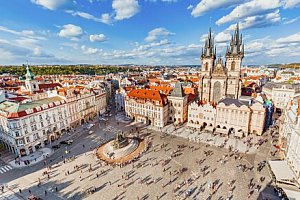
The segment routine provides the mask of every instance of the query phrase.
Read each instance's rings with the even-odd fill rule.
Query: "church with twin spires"
[[[239,31],[239,25],[237,24],[234,34],[231,39],[230,43],[226,51],[226,60],[224,64],[221,57],[219,57],[216,62],[216,48],[214,43],[214,39],[212,36],[211,29],[210,29],[206,40],[205,45],[202,50],[201,58],[202,62],[201,67],[199,85],[199,100],[203,102],[211,102],[216,103],[224,97],[232,98],[237,99],[241,94],[241,83],[240,79],[241,73],[242,60],[244,56],[244,45],[242,40],[242,36]]]

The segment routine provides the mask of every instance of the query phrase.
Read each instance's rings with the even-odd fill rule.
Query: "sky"
[[[197,65],[201,63],[200,56],[209,28],[211,27],[216,44],[218,56],[224,57],[224,53],[237,22],[239,24],[245,45],[245,56],[243,63],[247,65],[254,64],[264,64],[300,62],[300,0],[1,0],[0,5],[0,64],[4,65],[29,63],[34,64],[134,64],[157,65]]]

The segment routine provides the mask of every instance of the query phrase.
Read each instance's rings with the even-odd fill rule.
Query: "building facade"
[[[171,93],[167,98],[168,98],[169,106],[169,116],[168,121],[172,123],[179,124],[183,123],[187,121],[188,111],[188,97],[184,92],[182,86],[180,82],[177,82]]]
[[[244,56],[244,46],[242,41],[242,37],[239,32],[239,26],[237,25],[234,35],[232,37],[229,47],[227,47],[226,56],[226,61],[223,65],[222,59],[218,58],[217,62],[215,62],[216,58],[216,48],[214,44],[214,40],[212,37],[211,29],[208,34],[208,38],[206,39],[204,49],[202,49],[201,59],[202,59],[200,75],[199,88],[199,97],[200,101],[205,101],[217,103],[221,99],[224,97],[236,98],[236,99],[240,96],[241,92],[241,81],[240,81],[242,60]]]
[[[300,183],[300,101],[299,99],[296,101],[292,102],[292,105],[287,107],[288,108],[284,111],[283,120],[280,129],[280,142],[281,140],[280,148],[283,152],[286,160],[287,160],[288,165],[293,172],[294,172],[295,178],[295,179],[299,185]]]
[[[300,96],[300,84],[296,84],[280,83],[269,82],[263,86],[262,91],[266,96],[266,97],[274,103],[274,107],[281,110],[285,109],[288,104],[291,100],[293,100],[297,101],[297,100]]]
[[[263,104],[259,102],[251,100],[242,100],[238,99],[224,98],[217,105],[213,105],[209,103],[201,104],[194,102],[189,105],[188,112],[188,122],[187,126],[193,128],[202,130],[204,129],[218,133],[222,135],[231,135],[237,137],[243,137],[249,134],[261,135],[264,130],[266,114],[266,110]]]
[[[25,102],[26,103],[19,103],[8,101],[2,102],[0,105],[0,138],[6,148],[15,154],[21,156],[27,155],[33,152],[59,137],[65,131],[69,129],[70,117],[67,107],[67,102],[62,98],[57,96],[41,100]]]
[[[215,127],[216,114],[216,110],[214,105],[210,104],[211,103],[200,104],[195,101],[191,103],[188,108],[188,121],[187,126],[192,128],[199,129],[197,130],[205,129],[211,131],[213,131]]]
[[[159,91],[143,89],[134,89],[128,93],[125,99],[125,111],[127,116],[131,118],[135,121],[150,125],[158,128],[162,128],[167,124],[168,120],[168,100],[166,95],[160,93]]]

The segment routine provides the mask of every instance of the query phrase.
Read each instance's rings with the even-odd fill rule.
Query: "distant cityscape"
[[[8,0],[0,3],[0,200],[300,200],[300,14],[300,0],[245,0],[241,1],[221,0],[110,0]]]

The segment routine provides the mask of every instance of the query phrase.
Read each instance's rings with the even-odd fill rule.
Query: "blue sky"
[[[244,64],[257,64],[280,63],[300,62],[300,0],[10,0],[0,2],[0,64],[21,64],[27,61],[32,64],[75,64],[79,63],[98,64],[123,64],[127,63],[156,65],[161,64],[171,65],[182,64],[200,64],[200,53],[208,30],[211,25],[217,47],[218,55],[223,56],[236,23],[239,22],[244,39],[246,52]]]

